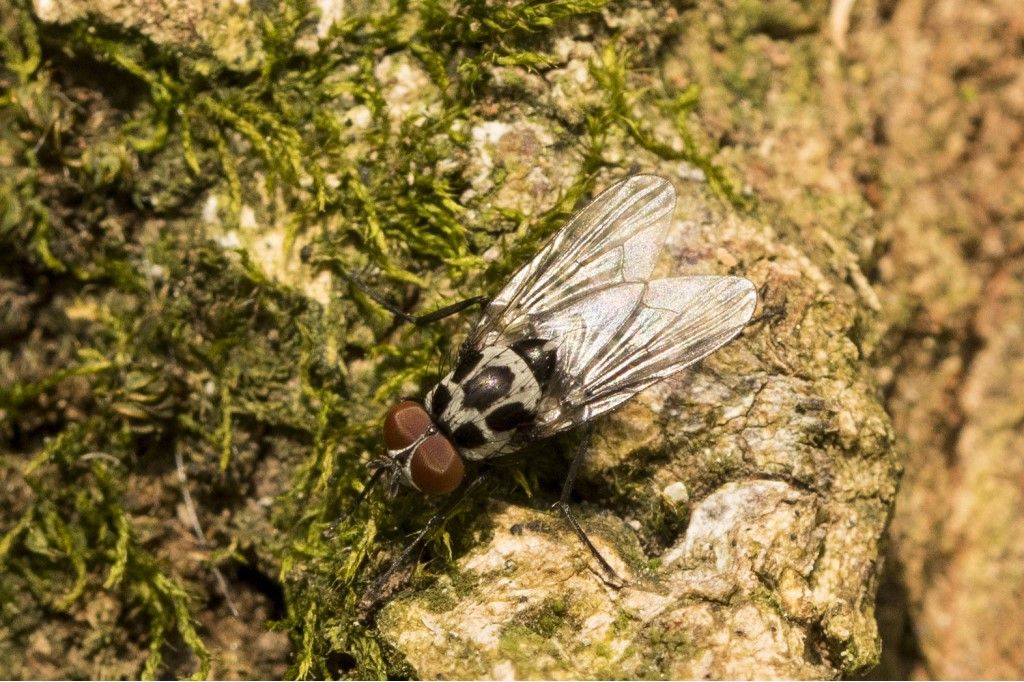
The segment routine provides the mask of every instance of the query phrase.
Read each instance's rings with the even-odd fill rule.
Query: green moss
[[[790,39],[815,32],[818,27],[820,17],[826,15],[825,4],[820,0],[740,0],[724,15],[728,18],[729,26],[734,38],[740,39],[753,34],[763,34],[775,39]]]
[[[629,632],[636,617],[624,610],[620,610],[612,624],[612,631],[617,635]]]
[[[781,601],[779,594],[774,590],[764,585],[759,585],[749,592],[749,597],[752,601],[765,607],[769,610],[778,614],[783,618],[787,618],[788,615]]]
[[[479,581],[476,576],[465,573],[460,573],[453,575],[445,575],[433,583],[430,590],[425,593],[429,598],[422,605],[429,610],[438,613],[446,612],[463,597],[476,591],[479,586]]]
[[[543,660],[558,656],[559,652],[554,643],[547,637],[524,625],[516,623],[510,625],[503,629],[499,642],[498,649],[500,657],[511,660],[518,674],[524,677],[543,677]]]
[[[848,677],[863,675],[879,664],[881,653],[881,641],[878,633],[873,631],[869,633],[859,630],[857,635],[848,642],[841,652],[842,670]],[[872,622],[875,615],[871,614]]]
[[[664,624],[656,623],[646,627],[643,632],[643,638],[650,646],[652,651],[671,651],[673,654],[665,657],[678,661],[683,660],[699,653],[695,647],[690,633],[682,627],[666,628]]]
[[[639,657],[642,662],[638,667],[635,676],[642,679],[662,679],[666,677],[665,665],[667,661],[671,661],[673,666],[680,666],[682,661],[699,657],[702,653],[695,645],[689,632],[681,627],[666,627],[665,623],[656,621],[644,627],[622,658],[634,656]]]
[[[749,200],[740,194],[726,175],[713,161],[715,149],[702,149],[693,131],[690,118],[699,100],[699,89],[693,85],[679,93],[666,96],[658,102],[658,108],[671,117],[681,141],[681,147],[677,148],[660,140],[645,127],[643,120],[634,113],[636,101],[641,94],[629,88],[630,52],[619,45],[608,44],[591,66],[591,72],[606,97],[606,108],[587,122],[594,139],[603,139],[610,127],[618,126],[639,146],[664,159],[686,161],[701,170],[712,190],[738,208],[751,209]]]
[[[563,599],[551,599],[539,605],[520,614],[516,621],[543,638],[550,638],[561,628],[567,624],[571,626],[573,620],[569,616],[569,607]]]
[[[118,464],[87,451],[91,439],[88,433],[101,427],[95,420],[67,430],[52,440],[25,468],[26,481],[34,494],[14,525],[0,540],[0,561],[5,573],[4,599],[17,602],[31,595],[59,613],[73,613],[90,595],[102,591],[119,595],[126,603],[141,609],[149,620],[149,654],[140,673],[145,678],[158,677],[164,648],[170,635],[175,632],[200,661],[195,677],[206,677],[211,659],[195,628],[190,611],[190,601],[182,585],[168,576],[151,554],[140,547],[131,519],[121,502],[124,492]],[[63,577],[70,573],[71,584]]]

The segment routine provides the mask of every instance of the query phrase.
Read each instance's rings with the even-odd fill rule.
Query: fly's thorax
[[[460,455],[447,436],[441,433],[423,406],[415,401],[405,400],[392,407],[387,413],[384,421],[383,434],[387,452],[386,465],[392,472],[393,477],[402,483],[428,494],[446,494],[461,485],[465,472],[464,464]]]
[[[443,378],[427,396],[425,403],[430,415],[464,457],[472,461],[508,453],[512,439],[521,429],[530,425],[536,417],[537,408],[554,368],[554,345],[546,340],[526,339],[512,346],[486,346],[481,349],[463,349],[452,372]]]

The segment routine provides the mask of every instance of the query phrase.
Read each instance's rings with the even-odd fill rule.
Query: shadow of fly
[[[353,275],[345,275],[352,284],[404,322],[423,326],[480,304],[484,311],[458,352],[453,368],[420,400],[403,400],[387,411],[382,429],[386,453],[369,463],[373,475],[356,500],[356,505],[381,481],[392,495],[404,487],[429,495],[446,495],[462,488],[362,596],[358,608],[365,620],[405,583],[426,541],[487,473],[467,476],[467,468],[515,453],[526,445],[587,423],[618,406],[642,390],[694,364],[734,338],[750,322],[758,298],[753,284],[745,278],[713,275],[655,278],[651,276],[664,244],[676,204],[676,192],[669,180],[653,175],[634,175],[614,184],[576,214],[493,298],[474,297],[418,317],[401,310]],[[570,465],[557,507],[600,566],[610,585],[622,582],[582,529],[568,502],[590,439],[584,438]]]

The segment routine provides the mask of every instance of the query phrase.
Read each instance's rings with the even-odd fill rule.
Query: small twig
[[[182,456],[179,450],[175,449],[175,462],[184,502],[190,524],[191,523],[193,532],[200,546],[206,549],[210,549],[196,511],[195,506],[188,487],[188,481]],[[230,611],[234,617],[239,618],[239,613],[230,595],[226,580],[218,567],[211,563],[210,565],[219,589]]]
[[[115,466],[123,466],[122,462],[112,455],[108,453],[99,451],[94,451],[85,454],[80,457],[80,461],[103,460]]]
[[[831,37],[839,52],[844,53],[847,47],[847,36],[849,29],[850,20],[855,0],[834,0],[831,7],[829,19]]]

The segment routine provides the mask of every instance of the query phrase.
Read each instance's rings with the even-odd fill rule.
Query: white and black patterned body
[[[372,464],[377,469],[365,491],[385,475],[392,493],[403,484],[428,495],[449,494],[461,486],[467,473],[466,460],[479,461],[510,454],[531,442],[546,439],[611,411],[642,390],[694,364],[738,335],[751,319],[758,299],[753,283],[742,277],[723,275],[654,276],[674,214],[677,194],[668,180],[652,175],[635,175],[613,185],[574,215],[529,262],[525,263],[490,301],[465,341],[454,368],[420,401],[406,399],[391,407],[385,416],[382,432],[386,453]],[[430,530],[459,504],[458,498],[432,520],[359,603],[368,610],[380,601],[387,588],[401,581],[399,572],[430,537]],[[585,448],[580,448],[570,466],[558,505],[576,533],[601,564],[606,574],[618,581],[615,570],[598,552],[570,511],[569,499]],[[403,320],[420,324],[432,322],[483,300],[473,298],[415,318],[369,294]],[[475,472],[468,489],[481,484],[483,472]]]
[[[540,339],[524,339],[509,346],[488,346],[478,349],[464,346],[453,370],[440,381],[426,396],[425,407],[440,430],[447,435],[463,457],[470,460],[480,460],[512,453],[525,443],[534,424],[541,401],[547,393],[556,362],[556,351],[553,343]]]

